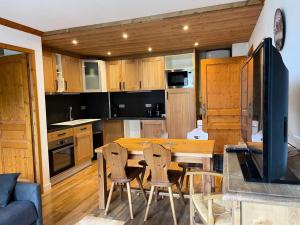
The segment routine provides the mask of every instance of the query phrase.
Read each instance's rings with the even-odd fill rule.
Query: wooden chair
[[[111,143],[104,147],[103,148],[103,153],[104,157],[110,166],[111,173],[109,176],[112,182],[109,194],[105,211],[105,216],[107,214],[111,200],[112,194],[114,190],[114,185],[122,185],[126,184],[128,195],[130,214],[131,219],[133,219],[132,201],[131,197],[131,193],[130,182],[136,179],[139,186],[143,194],[144,198],[147,204],[147,200],[145,192],[143,188],[142,183],[139,177],[143,169],[139,167],[128,167],[127,165],[128,155],[128,150],[117,143]]]
[[[175,211],[173,196],[172,185],[176,185],[181,199],[184,204],[184,199],[180,187],[179,182],[178,182],[181,176],[182,172],[175,170],[168,170],[171,160],[171,151],[158,144],[150,143],[144,146],[144,157],[146,162],[150,169],[151,173],[148,178],[148,180],[151,186],[150,194],[145,215],[144,221],[146,221],[148,216],[149,210],[155,188],[156,189],[160,187],[164,187],[168,188],[174,224],[177,225],[177,221]],[[157,194],[157,189],[156,192]]]
[[[232,225],[232,209],[230,201],[223,201],[223,194],[220,192],[214,192],[207,194],[199,193],[195,193],[194,186],[194,176],[200,175],[203,182],[205,176],[210,176],[212,180],[217,177],[221,179],[221,187],[222,185],[222,181],[223,175],[219,173],[211,172],[197,171],[195,172],[188,172],[187,174],[190,180],[190,224],[192,225],[196,224],[195,221],[195,212],[197,212],[201,220],[204,225]]]
[[[182,168],[183,171],[180,181],[181,190],[183,188],[183,184],[184,178],[187,172],[198,170],[203,170],[203,164],[199,163],[178,163],[178,165],[181,169]],[[189,181],[188,177],[186,180],[186,187],[188,190]]]

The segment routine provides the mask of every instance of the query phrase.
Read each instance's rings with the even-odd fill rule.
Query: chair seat
[[[142,173],[142,168],[140,167],[126,167],[125,170],[127,178],[128,179],[121,179],[115,178],[111,178],[111,174],[110,173],[108,177],[113,181],[117,183],[125,183],[133,180]]]
[[[195,168],[199,169],[197,168],[202,169],[203,169],[203,164],[199,163],[178,163],[178,166],[182,168],[188,169],[189,168],[193,169]]]
[[[151,172],[147,179],[148,182],[153,185],[172,185],[178,182],[178,181],[182,175],[182,171],[176,170],[168,170],[167,173],[168,173],[168,177],[169,183],[164,184],[160,182],[152,181],[152,180]]]
[[[215,199],[213,202],[213,212],[215,223],[215,225],[232,225],[231,212],[232,211],[228,208],[228,204],[224,201],[220,199]],[[208,223],[208,206],[207,201],[203,200],[203,194],[195,194],[191,196],[191,198],[196,209],[204,223]]]

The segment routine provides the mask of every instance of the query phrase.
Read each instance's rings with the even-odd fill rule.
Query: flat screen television
[[[242,68],[241,79],[241,134],[243,141],[247,144],[248,152],[243,155],[238,155],[245,179],[251,181],[287,183],[296,178],[289,174],[287,170],[288,150],[288,101],[289,75],[288,70],[284,64],[280,53],[272,44],[272,38],[266,38],[258,47],[254,52],[252,56]]]

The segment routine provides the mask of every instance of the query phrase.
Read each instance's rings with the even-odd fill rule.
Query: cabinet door
[[[245,57],[237,57],[233,58],[213,59],[206,59],[201,61],[201,89],[203,128],[208,134],[209,138],[216,141],[215,152],[218,153],[223,153],[224,145],[229,144],[237,144],[240,140],[240,130],[241,108],[240,101],[241,69],[245,61]]]
[[[92,61],[90,60],[84,60],[83,63],[83,75],[84,91],[101,91],[101,79],[100,74],[99,65],[97,60]]]
[[[122,61],[118,60],[120,61],[111,61],[107,62],[106,66],[107,74],[107,85],[108,91],[114,92],[121,91],[122,89]]]
[[[43,51],[43,62],[44,76],[44,80],[45,92],[53,92],[57,91],[57,82],[56,65],[55,54],[50,52],[47,52]]]
[[[138,60],[123,60],[122,63],[122,89],[126,91],[135,91],[140,89],[139,77],[138,64]]]
[[[81,59],[63,55],[62,56],[62,76],[64,77],[66,88],[65,86],[65,91],[68,92],[81,92],[83,91],[82,72],[82,68]]]
[[[141,85],[141,89],[144,90],[161,90],[165,89],[165,84],[164,63],[164,57],[152,57],[150,58],[145,58],[140,60],[139,65],[139,69]]]
[[[195,89],[190,89],[185,88],[181,89],[172,89],[167,91],[167,130],[170,138],[181,138],[185,139],[187,137],[187,133],[195,128],[196,119],[195,104]]]
[[[168,138],[168,135],[166,130],[165,121],[163,120],[142,120],[141,123],[141,137],[144,138]]]
[[[75,164],[78,165],[87,161],[91,160],[93,152],[93,145],[92,130],[91,125],[86,125],[82,126],[74,128],[75,144]]]
[[[124,128],[123,121],[121,120],[110,120],[108,121],[104,121],[103,124],[103,143],[106,144],[114,141],[120,138],[124,137]]]

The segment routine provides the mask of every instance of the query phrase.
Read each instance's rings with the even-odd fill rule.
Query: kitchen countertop
[[[58,123],[47,125],[47,132],[49,133],[61,130],[75,127],[96,122],[100,121],[102,119],[82,119],[83,121],[79,123],[72,125],[66,125],[66,122],[76,122],[77,120],[62,122],[63,123]]]
[[[289,206],[300,207],[300,185],[284,184],[264,183],[246,182],[243,177],[236,153],[227,153],[225,150],[224,155],[224,170],[223,191],[225,200],[237,201],[241,201],[267,203],[272,204]],[[289,158],[289,168],[294,167],[295,171],[298,171],[299,165],[300,155],[299,151],[294,153],[288,153],[290,154],[295,154]]]
[[[104,118],[101,120],[166,120],[166,118],[164,117],[113,117],[109,118]]]

